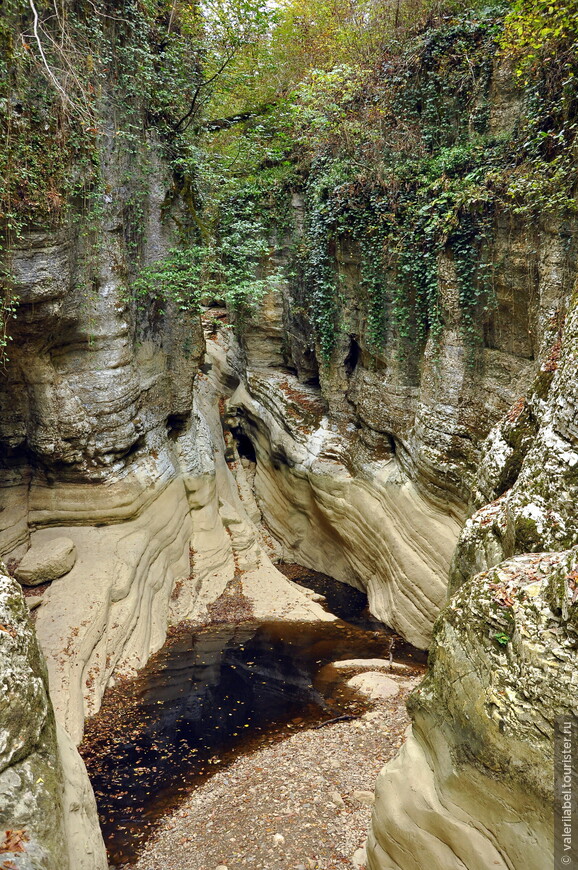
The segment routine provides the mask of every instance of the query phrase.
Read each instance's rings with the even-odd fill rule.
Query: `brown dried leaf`
[[[513,598],[504,590],[499,590],[495,596],[494,595],[493,601],[498,604],[505,607],[509,607],[513,606],[514,602]]]
[[[4,837],[4,842],[0,846],[0,853],[15,852],[22,852],[26,851],[24,843],[28,841],[28,836],[24,830],[6,830]]]

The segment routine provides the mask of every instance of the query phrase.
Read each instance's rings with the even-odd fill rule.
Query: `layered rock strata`
[[[385,767],[377,782],[376,803],[368,849],[370,870],[420,870],[426,865],[437,870],[488,870],[491,866],[507,870],[539,870],[552,865],[554,818],[553,770],[554,733],[558,719],[578,713],[576,681],[578,625],[575,599],[577,548],[561,553],[518,556],[467,582],[454,597],[438,622],[428,676],[409,701],[414,728],[399,756]]]
[[[369,850],[371,870],[416,870],[427,857],[428,866],[480,870],[492,866],[536,870],[553,864],[553,746],[557,720],[578,715],[576,594],[578,571],[578,521],[576,512],[578,453],[578,430],[576,426],[578,311],[575,295],[570,299],[564,325],[545,356],[530,390],[515,403],[482,445],[480,466],[473,490],[475,511],[465,524],[454,556],[451,575],[453,598],[437,622],[432,649],[430,674],[412,700],[413,733],[399,757],[384,769],[379,782]]]
[[[81,805],[91,788],[82,769],[71,762],[70,747],[82,738],[84,718],[98,710],[104,690],[117,673],[133,673],[163,644],[169,624],[200,617],[235,578],[256,618],[311,620],[331,618],[276,570],[261,545],[259,535],[239,495],[233,471],[227,466],[218,402],[208,383],[196,378],[205,347],[199,316],[167,311],[146,316],[126,299],[126,253],[118,229],[121,224],[114,187],[110,211],[105,208],[100,244],[88,263],[83,258],[86,239],[76,236],[73,228],[24,234],[12,254],[15,289],[20,298],[11,354],[0,387],[0,491],[0,554],[15,573],[22,558],[22,581],[51,581],[35,614],[37,635],[47,660],[51,696],[58,720],[67,733],[60,742],[70,762],[65,768],[71,805]],[[170,243],[162,226],[151,217],[147,228],[150,257],[160,257]],[[69,555],[55,567],[50,558],[65,538]],[[74,870],[101,870],[100,859],[89,857]],[[68,840],[77,838],[75,816],[69,814]],[[151,215],[160,215],[160,202],[150,202]],[[28,569],[38,553],[43,554],[31,575]],[[167,185],[151,183],[151,197]],[[93,838],[100,838],[94,816]]]
[[[520,396],[530,394],[542,362],[546,367],[564,318],[575,261],[575,248],[568,244],[568,228],[546,221],[532,233],[522,221],[497,219],[493,232],[495,306],[486,314],[482,340],[472,348],[465,335],[459,303],[455,268],[450,259],[442,257],[438,276],[443,323],[441,335],[402,357],[392,317],[381,351],[371,339],[361,285],[360,254],[346,239],[336,249],[336,266],[343,303],[332,359],[321,365],[311,326],[304,315],[303,287],[278,283],[265,298],[255,323],[244,326],[238,351],[230,347],[228,363],[241,385],[230,402],[230,426],[251,441],[256,460],[255,491],[265,524],[281,544],[280,557],[295,560],[367,590],[372,612],[418,646],[429,646],[433,623],[445,599],[450,563],[461,525],[473,508],[484,504],[476,471],[485,464],[485,439],[504,414],[518,414]],[[500,486],[511,485],[513,466],[519,467],[524,446],[518,443]],[[296,233],[300,224],[302,203],[294,198]],[[507,98],[497,115],[514,116],[506,111]]]
[[[424,649],[429,645],[432,624],[445,599],[447,573],[459,527],[455,521],[428,503],[400,470],[393,456],[380,457],[365,449],[353,428],[340,430],[324,413],[319,395],[299,384],[293,376],[251,371],[229,401],[229,425],[241,428],[254,446],[256,457],[255,494],[268,528],[282,547],[281,554],[285,560],[298,562],[367,591],[371,611],[415,645]]]

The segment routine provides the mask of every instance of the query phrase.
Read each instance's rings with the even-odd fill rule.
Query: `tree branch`
[[[198,98],[202,90],[214,82],[222,73],[233,58],[236,52],[234,50],[232,53],[228,54],[225,60],[219,68],[210,78],[205,81],[203,81],[197,86],[190,106],[187,112],[173,126],[174,133],[178,132],[181,126],[192,117],[196,109]]]
[[[31,9],[33,13],[34,19],[33,25],[34,35],[43,64],[50,79],[67,104],[70,100],[66,92],[52,71],[47,61],[39,34],[38,28],[39,22],[39,18],[37,10],[33,0],[28,0]]]
[[[245,112],[239,113],[235,115],[206,122],[200,129],[210,132],[227,129],[235,125],[264,115],[278,103],[270,102],[254,108]]]

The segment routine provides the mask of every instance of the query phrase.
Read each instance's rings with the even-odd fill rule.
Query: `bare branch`
[[[176,10],[177,0],[173,0],[172,4],[171,9],[167,32],[167,36],[170,35],[174,20]]]
[[[234,50],[227,55],[225,60],[213,75],[208,79],[200,83],[195,90],[192,101],[188,110],[173,126],[174,131],[178,132],[181,126],[193,116],[197,106],[198,100],[202,90],[214,82],[222,73],[232,60],[237,52]]]
[[[69,103],[70,101],[66,92],[62,87],[60,83],[53,73],[47,61],[39,34],[38,28],[39,22],[39,18],[37,10],[33,0],[28,0],[31,9],[33,13],[34,19],[33,25],[34,35],[43,64],[50,79],[59,93],[60,93],[65,103]]]

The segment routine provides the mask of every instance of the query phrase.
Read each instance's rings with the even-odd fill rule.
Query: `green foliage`
[[[8,275],[1,276],[3,291],[0,307],[0,363],[4,363],[8,356],[8,351],[9,343],[12,339],[10,332],[10,321],[17,317],[18,307],[18,300],[13,294],[10,289],[10,280]]]
[[[573,53],[578,37],[578,0],[515,0],[513,7],[507,16],[501,44],[505,52],[511,55],[517,61],[517,72],[518,76],[531,75],[533,70],[545,60],[547,54]]]
[[[503,632],[498,632],[493,635],[493,639],[501,646],[504,647],[508,645],[512,638],[507,634]]]
[[[213,268],[210,288],[213,294],[224,299],[225,303],[235,312],[239,326],[256,312],[260,300],[282,277],[282,270],[274,269],[268,270],[268,259],[272,251],[271,243],[267,237],[266,227],[257,215],[251,214],[251,202],[237,202],[233,203],[223,203],[221,211],[218,236],[212,255]]]
[[[267,261],[271,251],[265,227],[258,217],[249,214],[250,202],[223,205],[218,234],[211,235],[206,243],[183,242],[181,247],[171,249],[166,256],[141,270],[131,285],[132,292],[143,308],[152,300],[176,306],[178,311],[199,312],[203,302],[208,303],[216,298],[226,304],[235,315],[236,322],[239,327],[255,313],[259,302],[282,276],[280,270],[267,270]]]
[[[318,337],[322,360],[327,362],[330,358],[339,330],[339,303],[334,252],[330,246],[335,237],[336,217],[333,206],[332,193],[343,180],[343,166],[336,161],[320,159],[313,163],[305,190],[306,216],[305,234],[304,265],[304,277],[309,307],[309,316]]]
[[[202,279],[207,251],[203,248],[191,247],[186,249],[178,248],[170,250],[166,256],[141,270],[131,285],[136,298],[143,303],[153,299],[173,302],[179,311],[200,311]]]
[[[443,324],[438,275],[440,257],[447,252],[454,264],[464,337],[472,347],[480,338],[479,318],[491,304],[491,278],[482,254],[495,195],[491,187],[497,167],[504,159],[504,147],[483,134],[484,121],[480,112],[489,85],[491,62],[496,48],[494,18],[486,20],[475,18],[431,31],[411,42],[384,72],[356,79],[348,73],[349,88],[344,87],[345,70],[314,78],[305,91],[307,112],[314,102],[317,116],[309,145],[313,152],[306,189],[308,266],[305,275],[310,301],[310,317],[316,328],[323,359],[329,359],[338,333],[340,305],[332,247],[341,239],[351,239],[361,254],[361,286],[364,296],[369,339],[379,351],[391,328],[397,336],[399,351],[423,343],[428,334],[437,340]],[[378,138],[351,136],[354,118],[366,128],[376,130],[375,102],[379,101],[378,121],[382,128]],[[306,123],[301,119],[297,132],[300,145],[306,142]]]
[[[0,309],[0,331],[4,332],[14,311],[10,287],[10,250],[27,229],[74,222],[87,242],[87,262],[97,241],[103,202],[111,202],[120,213],[128,258],[138,263],[147,215],[150,176],[160,154],[173,169],[175,182],[168,204],[180,198],[185,208],[182,230],[203,230],[196,149],[199,128],[216,89],[233,91],[246,73],[248,58],[238,59],[266,37],[275,15],[263,0],[211,0],[202,6],[182,0],[128,0],[113,7],[107,0],[85,0],[56,6],[46,0],[2,0],[0,17],[0,254],[4,251],[3,305]],[[247,262],[256,254],[241,246],[236,277],[222,240],[220,254],[212,258],[228,269],[228,295],[239,305],[259,288],[245,276]],[[163,273],[168,290],[181,305],[188,297],[183,275],[192,277],[198,265],[171,252]],[[106,165],[113,161],[115,177],[122,176],[117,189],[109,191],[107,166],[101,161],[106,153]]]
[[[235,310],[238,324],[252,315],[267,289],[283,275],[270,265],[272,250],[284,247],[296,232],[291,196],[299,192],[305,199],[305,222],[286,276],[304,283],[303,299],[324,361],[330,360],[344,317],[335,253],[343,243],[360,253],[360,306],[376,353],[393,336],[402,356],[440,335],[448,308],[440,297],[440,263],[453,274],[461,329],[470,350],[480,342],[482,322],[492,304],[490,228],[497,210],[533,217],[550,209],[562,215],[576,210],[578,103],[578,1],[517,0],[509,6],[456,1],[402,0],[394,5],[383,0],[286,0],[272,5],[264,0],[127,0],[113,8],[106,0],[79,0],[56,15],[49,0],[37,0],[38,28],[34,30],[30,4],[22,0],[4,0],[0,20],[0,178],[0,207],[5,249],[5,325],[14,314],[9,275],[9,249],[26,227],[77,220],[91,246],[96,244],[103,203],[110,195],[101,156],[111,146],[124,175],[117,196],[127,254],[135,265],[132,287],[138,299],[171,299],[178,308],[197,310],[203,299],[220,298]],[[165,217],[173,221],[181,241],[164,260],[138,272],[149,199],[150,176],[160,155],[172,169],[173,185],[165,200]],[[490,84],[498,51],[513,64],[524,106],[521,120],[511,132],[496,139],[490,128]]]
[[[574,0],[516,0],[506,20],[501,42],[503,54],[513,66],[525,99],[525,113],[518,140],[518,164],[508,180],[507,195],[510,206],[515,213],[532,216],[551,211],[561,214],[576,211],[576,185],[578,181],[578,166],[575,158],[578,128],[578,3]]]
[[[361,286],[369,339],[378,350],[389,335],[396,336],[402,356],[429,336],[439,338],[445,314],[439,294],[441,258],[453,268],[461,329],[471,358],[482,337],[482,323],[493,305],[491,227],[496,210],[531,216],[554,210],[559,216],[576,209],[575,191],[578,180],[575,134],[578,127],[577,70],[574,32],[578,19],[569,5],[552,10],[537,2],[516,5],[508,17],[509,51],[524,61],[524,111],[518,128],[496,139],[488,129],[490,84],[497,53],[506,51],[503,34],[504,7],[469,9],[416,33],[396,30],[388,47],[381,43],[371,65],[345,63],[354,56],[334,42],[331,50],[338,63],[309,69],[291,96],[290,111],[283,116],[293,142],[292,158],[299,161],[307,180],[303,186],[306,201],[305,276],[310,318],[315,327],[322,357],[329,360],[339,332],[342,306],[334,253],[341,239],[357,245],[361,258]],[[550,31],[547,19],[551,12],[558,24]],[[561,53],[549,58],[555,44]],[[514,51],[512,34],[519,40]]]

